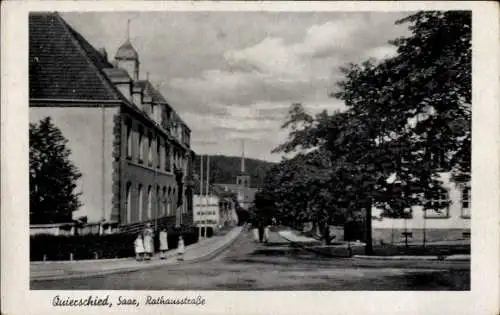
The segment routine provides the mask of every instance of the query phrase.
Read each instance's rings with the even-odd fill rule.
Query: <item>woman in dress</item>
[[[154,251],[153,234],[154,234],[150,223],[148,223],[144,231],[144,242],[145,258],[146,260],[150,260],[153,255]]]
[[[165,256],[167,249],[168,251],[168,235],[165,227],[163,227],[160,232],[159,234],[159,238],[160,248],[159,247],[160,253],[160,259],[164,259],[167,257]]]
[[[137,236],[137,237],[134,242],[134,247],[137,261],[141,261],[143,260],[144,250],[144,245],[142,235],[139,233]]]

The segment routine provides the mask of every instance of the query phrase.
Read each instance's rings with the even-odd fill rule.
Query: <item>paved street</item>
[[[208,261],[178,265],[167,265],[136,271],[82,279],[74,279],[39,281],[31,282],[31,289],[122,290],[470,290],[470,276],[469,261],[398,261],[331,258],[319,257],[312,253],[296,248],[289,247],[287,242],[276,233],[271,233],[270,244],[258,244],[253,241],[251,233],[247,232],[241,235],[232,246],[216,257]]]

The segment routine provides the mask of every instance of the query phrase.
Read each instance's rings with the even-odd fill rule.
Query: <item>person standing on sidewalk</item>
[[[154,234],[150,223],[147,223],[144,232],[144,241],[145,259],[149,261],[152,257],[154,252],[154,247],[153,238]]]
[[[269,226],[265,226],[264,229],[263,241],[266,243],[268,242],[269,238],[270,227]]]
[[[185,250],[184,241],[182,236],[180,236],[179,239],[177,249],[178,258],[176,258],[180,261],[183,261],[184,259],[184,254]]]
[[[136,256],[136,260],[138,261],[142,261],[143,260],[144,252],[144,245],[142,235],[139,233],[137,236],[137,237],[134,242],[134,248]]]
[[[167,250],[168,250],[168,235],[165,227],[163,227],[160,232],[159,234],[159,238],[160,248],[159,247],[160,253],[160,259],[165,259],[165,255]]]

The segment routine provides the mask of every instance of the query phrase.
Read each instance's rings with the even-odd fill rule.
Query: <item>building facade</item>
[[[217,186],[212,186],[209,190],[209,195],[203,195],[198,193],[194,195],[193,201],[194,205],[193,210],[193,216],[194,224],[199,227],[204,226],[208,226],[215,229],[227,226],[234,226],[238,224],[238,219],[236,211],[236,205],[233,197],[233,193],[229,192],[223,191]]]
[[[100,222],[100,233],[110,233],[116,231],[134,231],[142,228],[145,223],[150,222],[156,226],[163,225],[170,227],[192,225],[192,160],[195,154],[190,148],[190,130],[187,125],[148,79],[141,79],[139,55],[128,38],[119,48],[113,60],[109,60],[105,50],[96,50],[56,13],[31,13],[29,17],[30,122],[36,122],[49,115],[67,139],[72,161],[82,174],[76,191],[81,193],[82,208],[74,213],[74,217],[87,216],[89,223]]]
[[[381,209],[373,209],[372,232],[373,243],[392,243],[390,244],[405,242],[407,237],[409,243],[423,244],[429,242],[464,240],[470,239],[471,217],[471,190],[470,183],[460,184],[452,181],[449,173],[441,173],[441,179],[443,183],[443,190],[437,192],[430,203],[440,210],[426,209],[422,206],[416,206],[411,209],[411,216],[406,219],[380,218]]]

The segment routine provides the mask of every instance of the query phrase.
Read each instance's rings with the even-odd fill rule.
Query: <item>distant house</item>
[[[148,78],[141,78],[139,56],[128,37],[118,49],[114,59],[110,61],[105,50],[97,50],[58,14],[37,12],[29,14],[29,122],[36,122],[49,115],[68,140],[72,160],[82,174],[77,189],[81,194],[82,206],[74,216],[87,216],[89,222],[87,232],[95,232],[92,223],[97,224],[99,233],[110,233],[118,231],[136,231],[148,222],[169,227],[192,224],[192,162],[194,154],[190,147],[190,135],[191,131]]]
[[[195,226],[209,226],[215,229],[226,226],[234,226],[238,224],[238,219],[236,211],[236,205],[233,193],[225,191],[216,185],[211,185],[209,189],[208,195],[204,192],[200,194],[199,189],[195,191],[193,202],[194,205],[193,210],[193,218]]]

